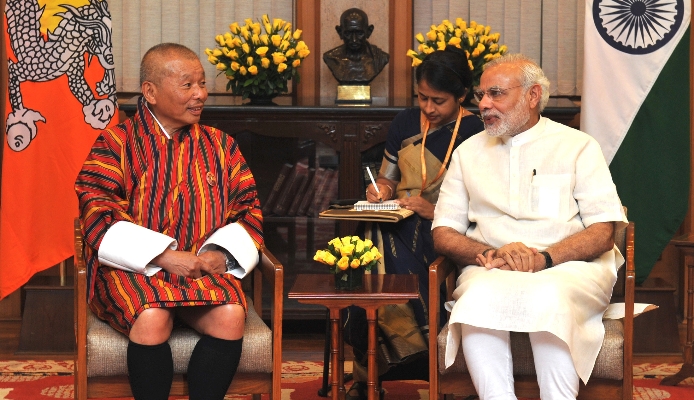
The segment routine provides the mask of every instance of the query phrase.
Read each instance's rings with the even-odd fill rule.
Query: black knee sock
[[[173,360],[170,346],[167,342],[157,345],[145,345],[139,344],[129,341],[127,352],[127,361],[130,385],[133,395],[136,400],[167,400],[171,388],[173,377]]]
[[[189,400],[223,400],[238,366],[241,354],[243,338],[236,340],[226,340],[203,335],[196,345],[191,356],[188,366]]]

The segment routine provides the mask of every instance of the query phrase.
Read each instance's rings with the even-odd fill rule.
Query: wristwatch
[[[227,271],[228,272],[229,272],[235,268],[236,268],[237,264],[237,263],[235,259],[231,253],[224,248],[218,245],[217,250],[219,251],[224,255],[225,259],[225,264]]]
[[[545,269],[548,269],[553,267],[553,261],[550,255],[547,251],[541,251],[540,254],[542,254],[544,256],[545,260]]]

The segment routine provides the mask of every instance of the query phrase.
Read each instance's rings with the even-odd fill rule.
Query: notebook
[[[399,210],[400,208],[399,204],[394,200],[389,200],[379,203],[373,203],[366,201],[359,201],[354,204],[354,211],[366,211],[395,210]]]

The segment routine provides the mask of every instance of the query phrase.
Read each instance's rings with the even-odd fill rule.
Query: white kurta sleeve
[[[240,279],[244,277],[255,268],[259,261],[259,254],[254,242],[246,230],[238,223],[232,223],[219,229],[208,238],[200,249],[198,255],[210,250],[214,250],[218,246],[223,248],[229,252],[236,259],[238,267],[228,272]]]
[[[152,276],[162,268],[150,264],[151,260],[167,249],[175,250],[178,244],[176,240],[168,236],[127,221],[119,221],[110,227],[105,234],[98,251],[98,259],[101,264],[127,271]]]
[[[469,203],[469,195],[463,177],[462,164],[460,156],[462,144],[453,153],[449,167],[441,186],[437,204],[436,204],[432,229],[441,226],[451,227],[460,233],[464,235],[470,224],[468,217]]]

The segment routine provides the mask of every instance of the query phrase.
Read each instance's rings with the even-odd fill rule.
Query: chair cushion
[[[603,320],[605,331],[605,336],[592,373],[590,378],[599,378],[619,380],[623,379],[623,336],[624,332],[621,320]],[[535,375],[531,344],[527,333],[511,332],[511,341],[514,375]],[[438,347],[438,368],[442,375],[452,372],[467,372],[462,347],[460,345],[454,364],[445,370],[445,349],[448,331],[448,324],[446,324],[437,337]]]
[[[99,319],[88,310],[87,325],[87,377],[127,375],[127,352],[128,338]],[[248,307],[248,315],[246,320],[241,358],[237,372],[272,372],[272,332],[255,311],[251,298],[247,299]],[[178,374],[186,373],[189,358],[200,336],[197,332],[189,328],[178,328],[173,331],[169,340],[174,360],[174,372]]]

